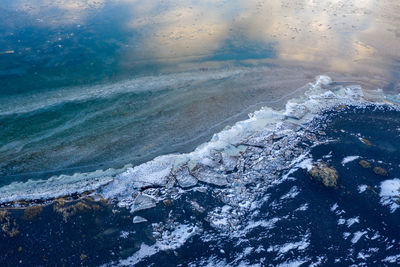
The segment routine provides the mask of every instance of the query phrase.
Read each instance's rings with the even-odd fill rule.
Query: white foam
[[[395,178],[395,179],[390,180],[386,180],[381,183],[381,190],[380,194],[381,200],[381,204],[386,205],[390,207],[391,212],[394,212],[400,206],[398,202],[397,202],[400,198],[400,179]]]

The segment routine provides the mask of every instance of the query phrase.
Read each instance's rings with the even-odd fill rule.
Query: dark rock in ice
[[[387,176],[388,174],[386,170],[384,168],[380,167],[375,167],[374,166],[373,171],[376,175],[383,176]]]
[[[133,208],[133,212],[136,212],[142,210],[149,209],[155,207],[156,207],[156,200],[152,197],[147,195],[141,194],[137,196],[134,202]]]
[[[176,179],[178,183],[182,188],[186,188],[194,186],[198,183],[198,181],[195,177],[191,175],[188,168],[187,167],[183,167],[183,168],[177,171],[176,174]]]
[[[309,173],[313,179],[317,181],[322,183],[324,186],[333,188],[337,186],[338,173],[337,172],[333,167],[329,167],[325,164],[320,164],[322,165],[314,165],[310,171],[309,172]]]
[[[371,165],[368,161],[364,160],[360,160],[359,162],[359,166],[360,165],[364,168],[371,168]]]

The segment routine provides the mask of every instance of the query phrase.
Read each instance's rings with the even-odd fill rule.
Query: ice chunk
[[[354,244],[358,242],[363,235],[367,233],[367,231],[362,231],[364,232],[358,231],[356,232],[355,232],[352,239],[351,240],[352,243]]]
[[[193,176],[189,173],[189,169],[186,167],[183,168],[177,171],[176,176],[177,181],[180,186],[184,188],[195,186],[198,182],[198,180]]]
[[[359,188],[358,189],[359,193],[363,193],[368,187],[367,185],[361,185],[357,187]]]
[[[148,220],[140,216],[135,216],[133,219],[133,223],[138,224],[136,223],[140,223],[147,222]]]
[[[288,102],[286,106],[286,110],[284,114],[287,117],[299,120],[303,118],[309,111],[309,109],[304,105],[299,104],[290,102]]]
[[[394,212],[400,205],[399,206],[400,192],[400,179],[395,178],[395,179],[390,180],[386,180],[381,183],[381,190],[380,194],[381,200],[381,204],[390,206],[391,212]]]
[[[143,194],[139,195],[135,199],[132,211],[135,212],[155,207],[156,205],[156,201],[153,197]]]
[[[236,168],[238,159],[236,159],[238,158],[233,156],[226,154],[228,153],[221,153],[222,159],[222,163],[225,170],[226,171],[232,171]]]
[[[345,157],[342,161],[341,163],[344,167],[344,165],[357,159],[361,157],[357,156],[347,156],[349,157]]]
[[[210,184],[211,184],[219,186],[224,186],[228,184],[228,182],[225,175],[214,171],[214,170],[205,166],[199,165],[197,165],[193,171],[193,175],[200,181]]]

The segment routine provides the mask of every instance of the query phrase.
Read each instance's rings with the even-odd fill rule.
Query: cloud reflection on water
[[[10,4],[13,8],[44,20],[58,10],[57,16],[48,23],[68,25],[82,23],[95,23],[103,17],[94,14],[92,10],[101,10],[106,13],[111,11],[111,17],[126,16],[119,27],[125,29],[130,41],[121,46],[115,55],[121,69],[136,71],[142,65],[155,65],[166,70],[175,70],[198,65],[216,67],[238,62],[233,53],[241,53],[240,62],[255,64],[263,63],[288,64],[317,67],[324,71],[367,73],[382,75],[399,71],[400,23],[400,3],[395,0],[378,1],[374,0],[333,0],[329,1],[303,0],[288,1],[274,0],[207,0],[203,1],[185,0],[162,1],[158,0],[87,0],[83,1],[71,0],[39,0],[34,2],[23,0],[19,0]],[[222,51],[226,54],[223,61],[210,58]],[[250,56],[253,50],[262,51],[257,59]],[[267,49],[273,48],[271,53],[263,53]]]

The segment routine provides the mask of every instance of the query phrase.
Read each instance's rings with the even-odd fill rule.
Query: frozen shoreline
[[[257,147],[256,143],[274,135],[287,135],[293,132],[293,128],[300,128],[317,117],[321,113],[339,105],[353,105],[360,106],[370,104],[389,104],[379,89],[374,97],[378,100],[373,102],[365,100],[361,86],[331,86],[332,82],[328,76],[319,76],[315,82],[307,85],[308,89],[302,97],[287,101],[285,110],[279,111],[266,107],[249,115],[249,119],[238,122],[234,125],[214,135],[210,141],[199,146],[191,153],[181,154],[163,155],[143,164],[133,167],[128,165],[121,169],[109,169],[105,171],[100,170],[88,173],[78,173],[72,176],[64,175],[53,177],[47,180],[30,180],[26,182],[16,182],[0,188],[0,203],[14,202],[21,200],[27,201],[46,200],[73,194],[78,194],[89,191],[96,190],[105,198],[115,200],[121,206],[129,206],[133,209],[135,198],[131,195],[136,195],[147,188],[156,187],[167,187],[176,181],[183,187],[191,187],[190,182],[186,185],[188,178],[194,185],[198,182],[225,187],[229,183],[224,176],[212,176],[209,171],[202,167],[215,168],[212,158],[218,154],[224,163],[217,167],[227,171],[237,164],[237,157],[249,147]],[[190,172],[184,177],[178,173],[187,168]]]

